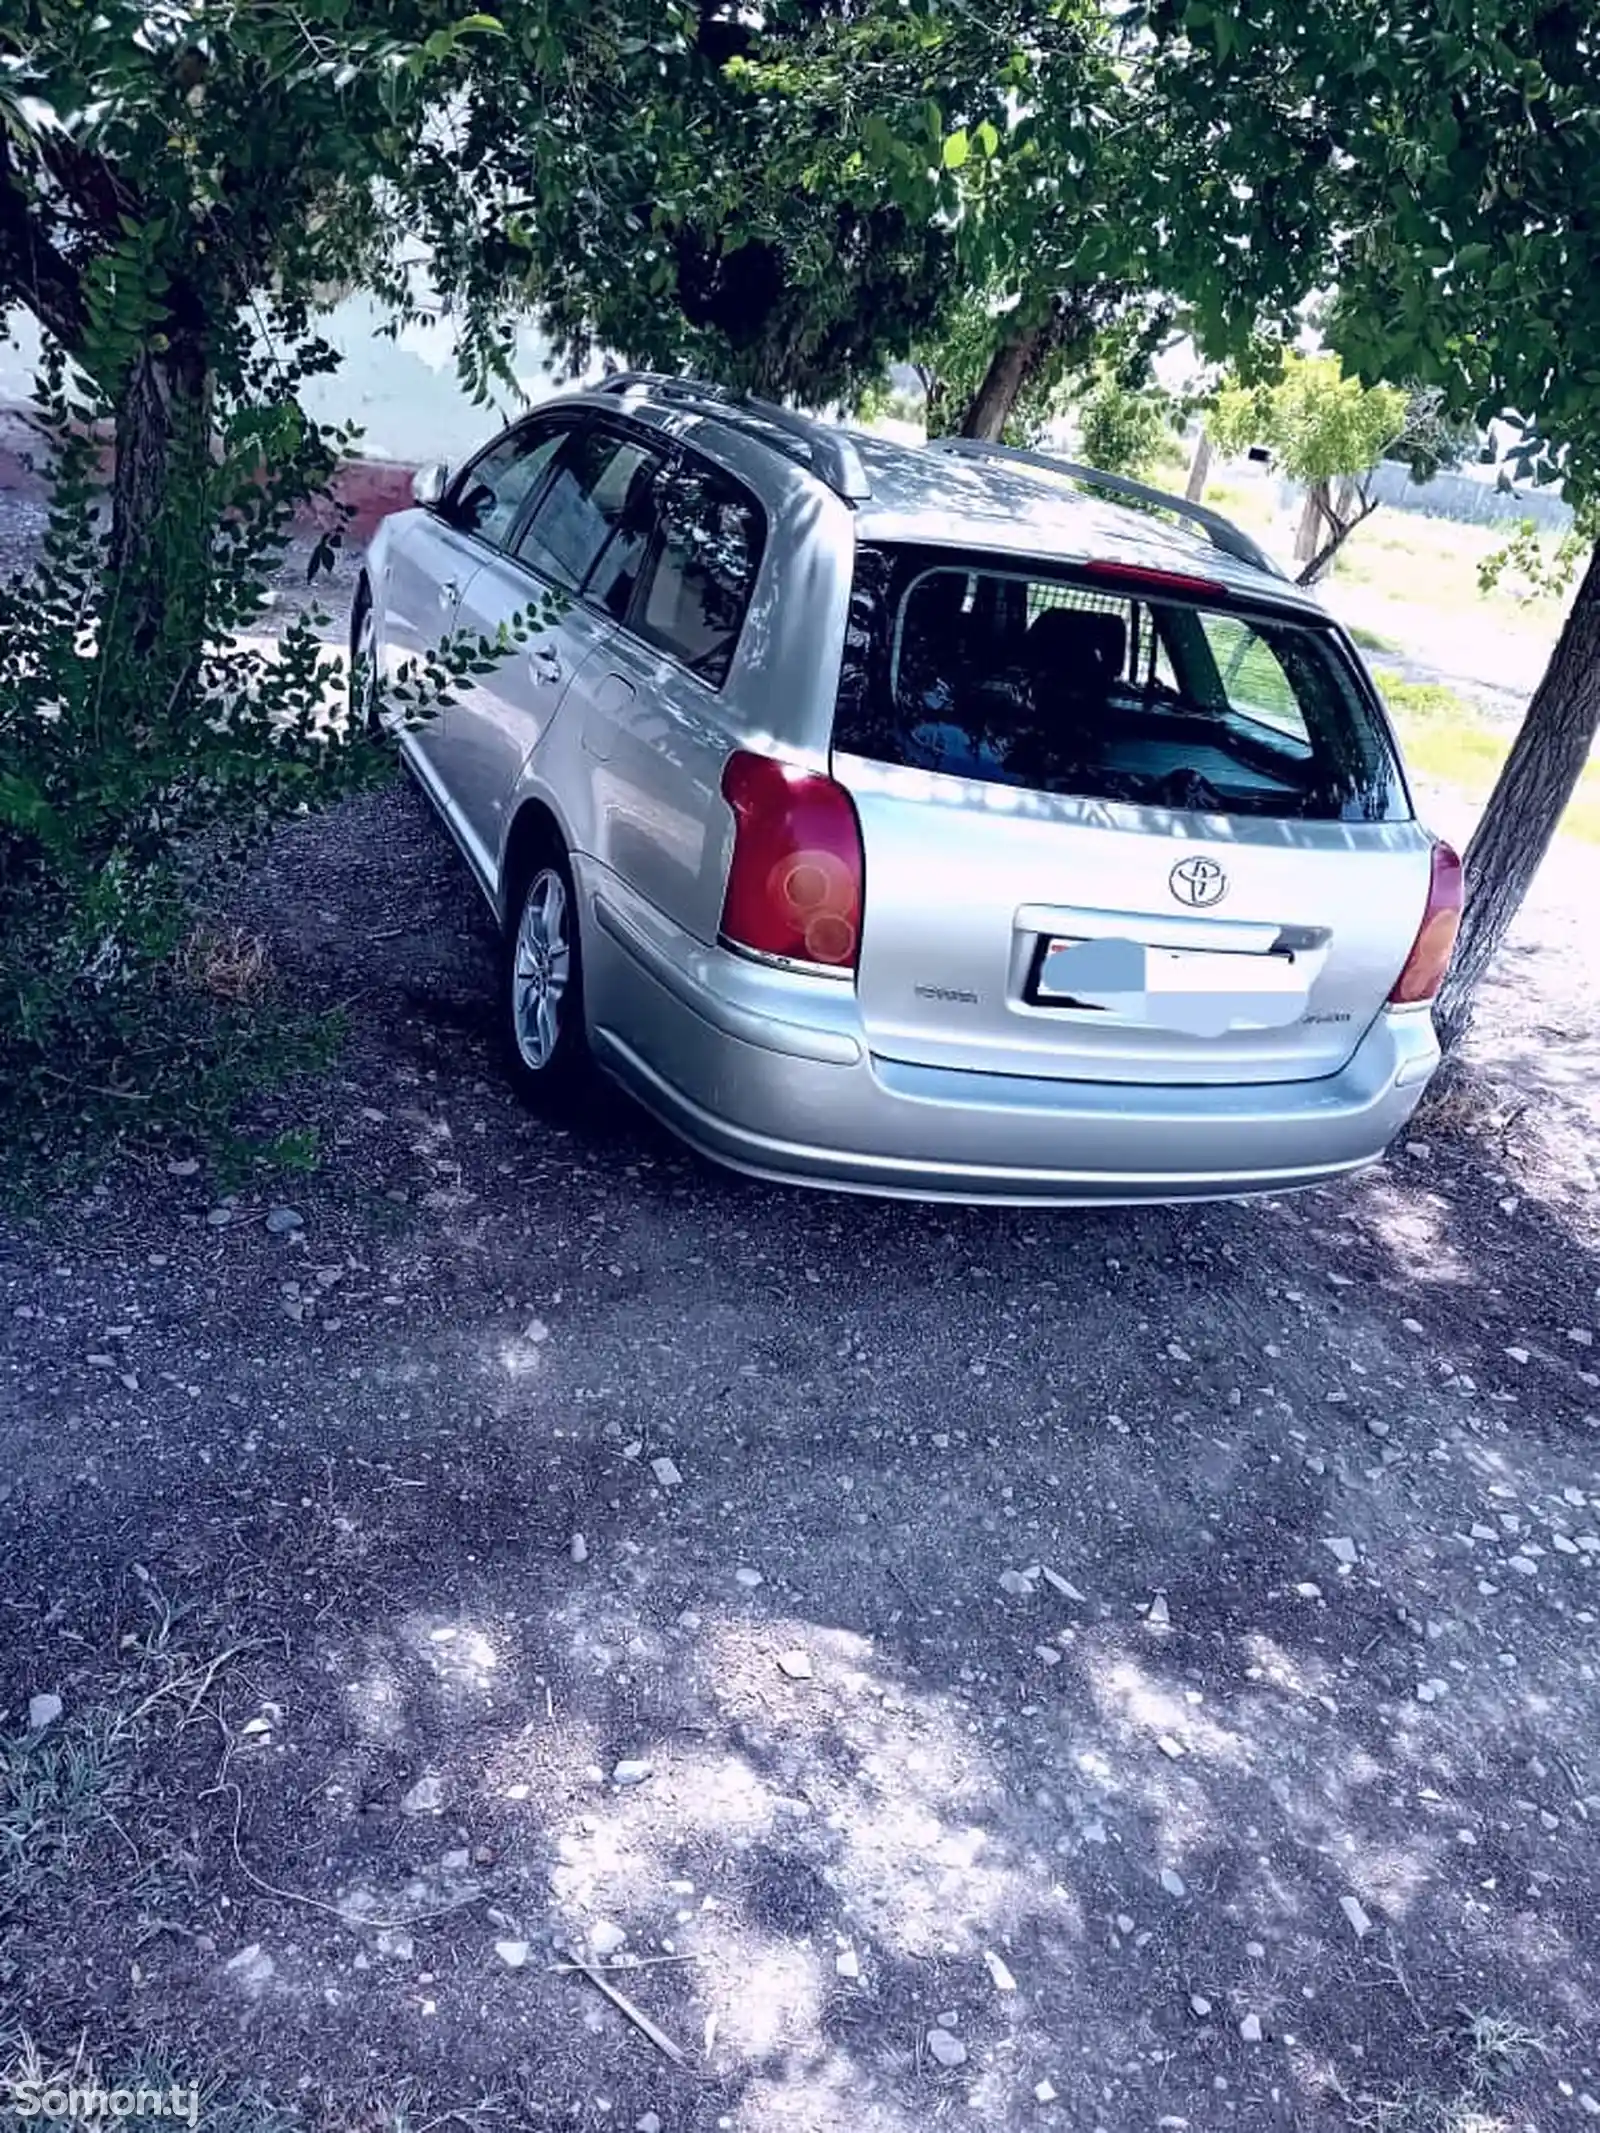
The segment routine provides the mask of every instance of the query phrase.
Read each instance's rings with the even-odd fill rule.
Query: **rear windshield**
[[[1126,592],[1049,565],[952,558],[947,552],[863,549],[858,560],[834,736],[834,748],[882,762],[989,783],[1167,809],[1328,821],[1386,821],[1410,816],[1404,787],[1387,735],[1344,651],[1328,629],[1132,589]]]

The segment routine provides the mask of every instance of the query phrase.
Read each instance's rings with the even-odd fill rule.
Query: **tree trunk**
[[[1308,563],[1314,558],[1321,538],[1321,528],[1325,512],[1325,484],[1312,484],[1307,487],[1293,551],[1296,562]]]
[[[114,582],[108,651],[112,658],[130,654],[149,669],[145,680],[167,691],[194,669],[203,633],[211,515],[204,492],[211,465],[211,387],[204,349],[196,342],[157,352],[146,347],[135,360],[114,403],[115,466],[113,475],[110,562]]]
[[[1378,507],[1377,500],[1368,500],[1364,491],[1355,482],[1346,482],[1341,492],[1341,501],[1335,510],[1324,510],[1323,521],[1327,528],[1326,537],[1298,574],[1296,584],[1308,587],[1317,584],[1335,559],[1347,539]]]
[[[994,442],[1001,440],[1021,393],[1048,352],[1051,340],[1049,325],[1043,324],[1016,332],[996,347],[983,379],[966,410],[959,427],[958,435]]]
[[[1186,500],[1193,502],[1202,502],[1212,460],[1212,448],[1208,432],[1202,426],[1189,472],[1185,492]]]
[[[1459,1046],[1470,1028],[1478,987],[1526,896],[1590,755],[1600,720],[1600,549],[1593,551],[1572,609],[1465,856],[1467,899],[1457,950],[1437,1004],[1435,1020],[1447,1054]]]

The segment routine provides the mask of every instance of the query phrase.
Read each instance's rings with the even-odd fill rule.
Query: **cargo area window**
[[[834,748],[889,763],[981,782],[1175,810],[1334,821],[1407,820],[1410,809],[1392,745],[1349,658],[1330,629],[1263,611],[1092,579],[1059,566],[955,558],[939,551],[873,549],[859,553],[834,732]]]

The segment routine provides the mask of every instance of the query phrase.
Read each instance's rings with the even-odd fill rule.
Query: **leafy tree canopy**
[[[1600,338],[1600,228],[1592,214],[1594,173],[1600,166],[1597,24],[1592,10],[1564,0],[1531,6],[1520,0],[1259,0],[1244,8],[1206,0],[1156,0],[1145,17],[1163,101],[1186,112],[1196,150],[1215,166],[1211,182],[1237,192],[1238,243],[1203,295],[1214,339],[1242,336],[1262,291],[1287,269],[1305,285],[1337,289],[1327,326],[1331,343],[1364,378],[1408,378],[1439,389],[1447,412],[1484,421],[1511,408],[1529,425],[1519,472],[1545,479],[1560,470],[1579,494],[1600,484],[1600,400],[1593,353]],[[1200,227],[1181,188],[1173,193],[1180,248],[1192,246]]]
[[[1336,356],[1288,355],[1276,380],[1248,386],[1232,381],[1218,391],[1207,422],[1214,445],[1224,452],[1241,452],[1255,445],[1270,446],[1288,478],[1308,486],[1367,473],[1403,432],[1409,398],[1403,390],[1384,384],[1369,387],[1344,374]]]

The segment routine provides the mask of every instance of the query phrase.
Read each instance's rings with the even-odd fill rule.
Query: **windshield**
[[[1360,822],[1409,819],[1407,796],[1388,736],[1343,648],[1329,628],[1236,607],[1111,587],[1054,565],[954,559],[926,551],[862,550],[858,564],[834,736],[835,748],[876,760],[983,782],[1177,810]]]

